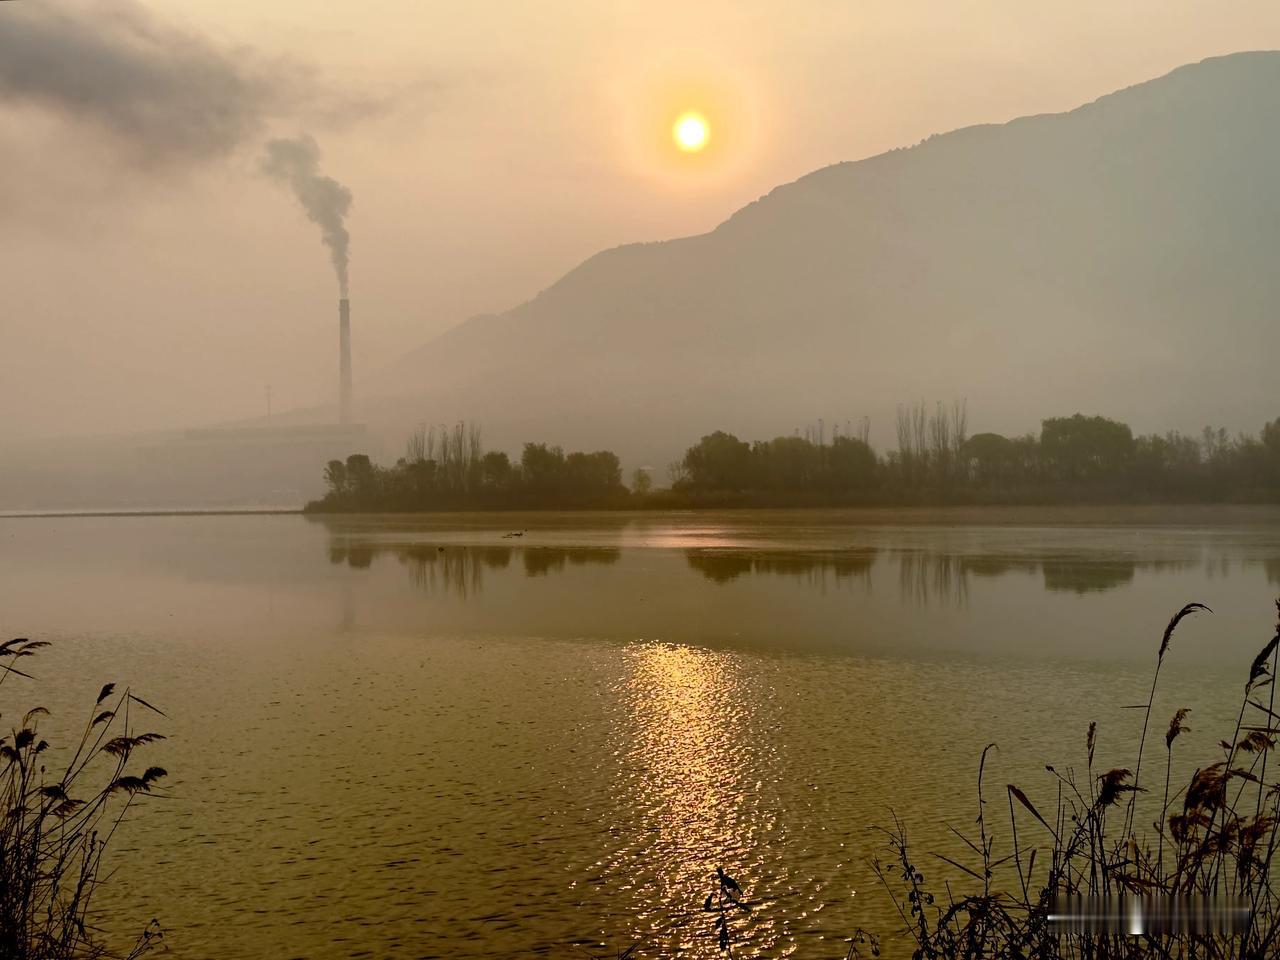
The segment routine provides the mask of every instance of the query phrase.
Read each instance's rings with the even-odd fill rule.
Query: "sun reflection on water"
[[[717,956],[710,917],[697,909],[711,888],[715,867],[723,865],[749,883],[763,878],[760,835],[774,834],[778,814],[761,801],[758,771],[773,766],[764,755],[772,750],[758,730],[760,720],[753,708],[760,698],[733,655],[684,646],[659,643],[637,643],[626,649],[628,672],[623,693],[628,727],[620,764],[619,801],[632,809],[640,827],[633,849],[622,851],[623,869],[628,860],[634,869],[624,881],[638,901],[654,905],[647,916],[636,918],[636,938],[651,938],[696,956]],[[779,948],[769,917],[752,915],[739,921],[750,924],[751,950]],[[777,865],[770,865],[775,882]]]

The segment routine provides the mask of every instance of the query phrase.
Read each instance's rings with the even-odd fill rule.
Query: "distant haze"
[[[7,157],[0,198],[6,230],[0,445],[19,438],[132,432],[262,418],[269,384],[276,414],[331,406],[336,388],[335,284],[314,227],[259,165],[267,142],[309,131],[323,151],[323,172],[353,190],[359,269],[353,304],[357,399],[399,398],[365,408],[393,433],[408,420],[477,417],[495,438],[606,442],[636,426],[635,458],[662,455],[668,410],[679,411],[679,443],[717,424],[756,436],[810,419],[870,415],[879,430],[898,399],[969,396],[974,427],[1017,431],[1069,406],[1131,418],[1138,429],[1197,428],[1204,419],[1250,430],[1268,416],[1262,365],[1269,343],[1276,79],[1266,58],[1170,81],[1152,93],[1058,118],[969,131],[858,165],[830,167],[970,124],[1067,109],[1208,56],[1280,45],[1280,9],[1269,3],[1238,3],[1226,11],[1188,2],[1078,5],[845,3],[501,3],[476,7],[391,0],[351,6],[198,0],[112,5],[52,2],[0,4],[0,139]],[[676,107],[707,110],[716,146],[695,166],[663,152]],[[591,255],[628,243],[704,234],[685,241]]]
[[[830,427],[870,415],[874,440],[889,441],[898,402],[967,399],[977,429],[1036,430],[1042,417],[1099,411],[1145,427],[1259,426],[1280,413],[1273,359],[1280,351],[1280,274],[1274,267],[1280,232],[1280,53],[1248,53],[1206,61],[1069,112],[956,131],[867,160],[831,166],[771,192],[707,234],[663,243],[628,245],[596,255],[529,303],[503,314],[474,319],[406,357],[369,386],[396,400],[366,407],[375,422],[437,409],[481,418],[510,445],[523,436],[546,436],[665,463],[698,436],[720,426],[752,439],[786,433],[824,418]]]

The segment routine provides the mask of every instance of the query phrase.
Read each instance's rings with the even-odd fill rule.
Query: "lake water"
[[[177,958],[613,956],[638,941],[637,957],[719,955],[702,902],[722,864],[760,905],[735,923],[736,956],[844,957],[846,937],[858,926],[890,934],[899,924],[867,863],[886,849],[874,826],[902,815],[929,873],[928,849],[960,855],[944,824],[973,825],[978,754],[992,741],[987,780],[1000,810],[1008,781],[1051,808],[1054,790],[1044,763],[1083,765],[1084,728],[1098,720],[1100,765],[1131,765],[1149,680],[1163,624],[1186,601],[1206,602],[1216,612],[1184,621],[1164,666],[1153,724],[1159,736],[1176,706],[1192,706],[1187,760],[1209,758],[1234,719],[1248,663],[1272,634],[1280,578],[1280,510],[1254,508],[472,515],[317,520],[294,516],[0,518],[0,631],[55,641],[31,666],[38,680],[4,685],[5,716],[39,702],[55,710],[40,731],[70,739],[105,680],[126,682],[169,715],[147,760],[172,771],[167,796],[141,803],[114,843],[116,873],[99,900],[116,932],[160,917]]]

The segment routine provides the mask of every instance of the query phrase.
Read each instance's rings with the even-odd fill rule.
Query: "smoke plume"
[[[278,68],[267,69],[243,51],[225,51],[208,40],[158,19],[135,0],[115,0],[109,5],[77,3],[66,0],[41,0],[35,3],[0,3],[0,100],[57,114],[74,123],[104,131],[140,161],[153,164],[200,160],[226,154],[257,132],[265,118],[293,86]]]
[[[352,202],[351,191],[335,180],[320,173],[320,151],[315,139],[305,134],[293,139],[276,139],[268,142],[262,164],[263,170],[270,176],[291,188],[310,219],[320,227],[323,243],[329,247],[340,290],[340,297],[347,298],[348,292],[349,235],[344,221]]]

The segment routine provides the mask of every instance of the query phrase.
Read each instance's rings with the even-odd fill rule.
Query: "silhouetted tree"
[[[1134,440],[1130,426],[1101,416],[1087,417],[1078,413],[1070,417],[1051,418],[1043,421],[1040,442],[1042,456],[1055,479],[1067,481],[1090,481],[1117,478],[1128,465],[1134,452]]]
[[[343,461],[335,459],[329,461],[326,467],[324,478],[327,485],[333,494],[339,496],[345,495],[347,491],[347,478],[346,467]]]
[[[592,453],[573,452],[566,456],[564,464],[564,485],[570,495],[589,496],[594,493],[611,490],[621,487],[621,469],[619,459],[612,453],[605,450]]]
[[[1265,425],[1260,435],[1229,436],[1225,430],[1206,427],[1198,436],[1173,432],[1135,437],[1127,425],[1098,415],[1046,418],[1041,433],[1009,438],[990,432],[967,437],[967,409],[962,402],[929,410],[922,402],[898,408],[899,448],[881,457],[850,429],[835,430],[828,445],[824,419],[814,428],[749,444],[722,430],[706,435],[669,468],[672,490],[654,492],[647,469],[633,471],[630,492],[623,486],[621,464],[611,451],[570,452],[542,443],[525,443],[518,465],[502,451],[483,451],[479,427],[461,422],[450,428],[417,429],[406,445],[406,456],[389,468],[377,467],[362,453],[328,463],[323,474],[329,491],[313,510],[404,510],[504,507],[594,507],[641,503],[660,505],[799,505],[907,502],[1042,502],[1046,500],[1280,500],[1280,418]]]
[[[512,477],[512,466],[508,456],[505,452],[491,451],[484,454],[480,460],[480,471],[481,483],[486,487],[494,489],[504,489],[510,484]]]
[[[821,448],[809,439],[793,436],[776,438],[769,441],[757,442],[751,447],[748,459],[739,470],[738,477],[739,488],[751,488],[782,490],[808,490],[819,485],[823,466]]]
[[[1280,418],[1265,424],[1261,434],[1261,443],[1263,458],[1268,480],[1275,484],[1280,484]]]
[[[565,458],[562,450],[559,446],[549,448],[545,443],[525,443],[521,459],[521,468],[523,481],[527,488],[536,493],[547,493],[560,487],[565,475]]]
[[[377,483],[377,477],[373,466],[368,456],[364,454],[353,454],[347,457],[345,464],[345,471],[348,489],[351,494],[358,498],[367,498],[374,494]]]
[[[699,488],[721,490],[742,489],[749,485],[749,469],[751,461],[751,447],[731,434],[719,430],[702,438],[696,446],[689,448],[684,457],[683,464],[688,474],[688,485]]]
[[[834,439],[828,453],[830,485],[835,490],[864,490],[872,488],[876,484],[878,463],[874,451],[864,439],[841,435]]]
[[[434,428],[429,432],[424,423],[411,432],[406,442],[406,461],[411,464],[419,462],[430,458],[432,454],[429,451],[428,438],[430,434],[432,442],[429,446],[434,447]]]
[[[1017,470],[1017,455],[1014,441],[995,433],[985,432],[976,434],[965,442],[961,449],[961,456],[966,464],[966,470],[980,484],[996,485],[1008,480]]]

